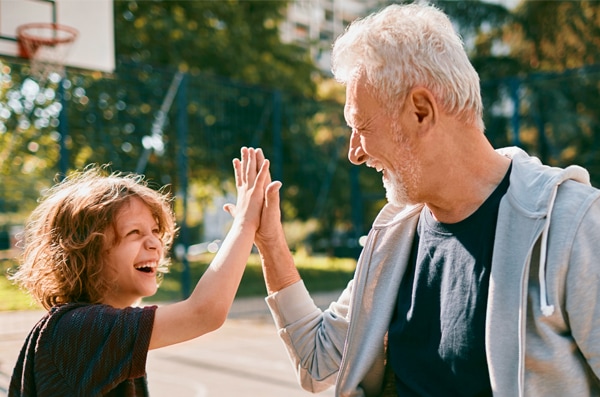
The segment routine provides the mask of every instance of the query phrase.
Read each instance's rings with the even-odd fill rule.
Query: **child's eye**
[[[135,235],[140,233],[141,232],[137,229],[135,229],[130,231],[126,234],[129,236],[130,235]]]

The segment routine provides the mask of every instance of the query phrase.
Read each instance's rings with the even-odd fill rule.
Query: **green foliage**
[[[513,54],[522,59],[524,64],[532,70],[559,71],[581,67],[600,63],[600,3],[596,1],[544,1],[523,1],[516,11],[517,23],[513,25],[513,36],[514,40]]]
[[[592,182],[595,186],[600,186],[600,115],[597,111],[600,105],[600,1],[525,1],[515,10],[516,20],[507,31],[507,38],[510,42],[512,51],[511,55],[520,60],[525,74],[523,95],[527,98],[521,110],[527,114],[523,121],[524,145],[541,157],[543,161],[558,166],[576,163],[590,170]]]
[[[39,310],[43,307],[36,303],[32,297],[16,285],[9,281],[7,277],[9,269],[14,268],[18,263],[12,259],[7,259],[7,251],[0,251],[0,311],[21,310]]]
[[[515,144],[523,147],[546,163],[557,166],[576,164],[584,166],[590,171],[593,185],[600,186],[600,116],[596,110],[600,104],[600,1],[522,1],[516,9],[510,11],[499,5],[486,2],[460,1],[437,1],[438,5],[446,11],[457,24],[471,52],[471,58],[482,79],[482,94],[486,111],[484,116],[488,136],[495,146]],[[517,110],[506,108],[510,101]],[[519,136],[514,135],[515,128],[519,130]]]
[[[278,24],[289,1],[266,1],[210,0],[203,1],[116,1],[115,8],[116,52],[119,61],[176,67],[181,70],[230,77],[247,83],[282,89],[293,94],[314,95],[314,87],[311,76],[316,70],[306,50],[295,45],[280,43]]]
[[[61,105],[56,96],[56,83],[51,83],[44,91],[32,80],[23,78],[24,73],[19,65],[11,66],[0,61],[0,226],[10,223],[1,216],[6,213],[17,213],[24,214],[31,210],[41,188],[40,179],[50,178],[59,156],[59,142],[60,137],[56,131]]]

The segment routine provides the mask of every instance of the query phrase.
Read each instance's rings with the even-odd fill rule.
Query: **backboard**
[[[115,65],[114,45],[113,0],[0,0],[0,55],[17,57],[19,52],[16,39],[18,26],[29,23],[56,23],[69,26],[76,29],[79,33],[64,61],[65,65],[78,68],[108,72],[114,71]]]

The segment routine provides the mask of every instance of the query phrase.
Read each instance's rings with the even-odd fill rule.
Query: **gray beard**
[[[396,206],[401,207],[405,205],[410,204],[407,191],[406,186],[402,178],[394,174],[388,175],[383,179],[383,184],[386,191],[386,198],[388,202]]]

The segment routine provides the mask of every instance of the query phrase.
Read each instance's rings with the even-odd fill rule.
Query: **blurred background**
[[[282,181],[282,209],[289,245],[309,268],[325,268],[337,273],[314,273],[314,280],[323,289],[344,287],[361,248],[361,240],[385,200],[380,174],[366,167],[352,166],[347,159],[348,129],[343,118],[344,88],[331,79],[330,52],[332,43],[351,21],[395,2],[372,0],[261,0],[147,1],[103,0],[0,0],[0,258],[3,271],[16,265],[18,234],[41,192],[71,171],[93,164],[109,164],[109,170],[142,173],[157,187],[167,185],[176,198],[175,207],[181,230],[174,252],[173,276],[166,285],[172,294],[158,299],[186,296],[228,229],[230,217],[220,209],[223,203],[234,200],[232,161],[242,146],[261,147],[271,160],[273,177]],[[433,1],[450,16],[464,40],[471,60],[481,77],[487,137],[495,147],[516,145],[554,166],[577,164],[589,169],[594,186],[600,185],[600,1],[510,1]],[[40,22],[74,27],[78,34],[60,41],[55,35],[39,41],[15,32],[20,26]],[[260,268],[255,266],[256,282],[260,283]],[[264,294],[263,287],[245,293]],[[33,42],[28,51],[20,40]]]

